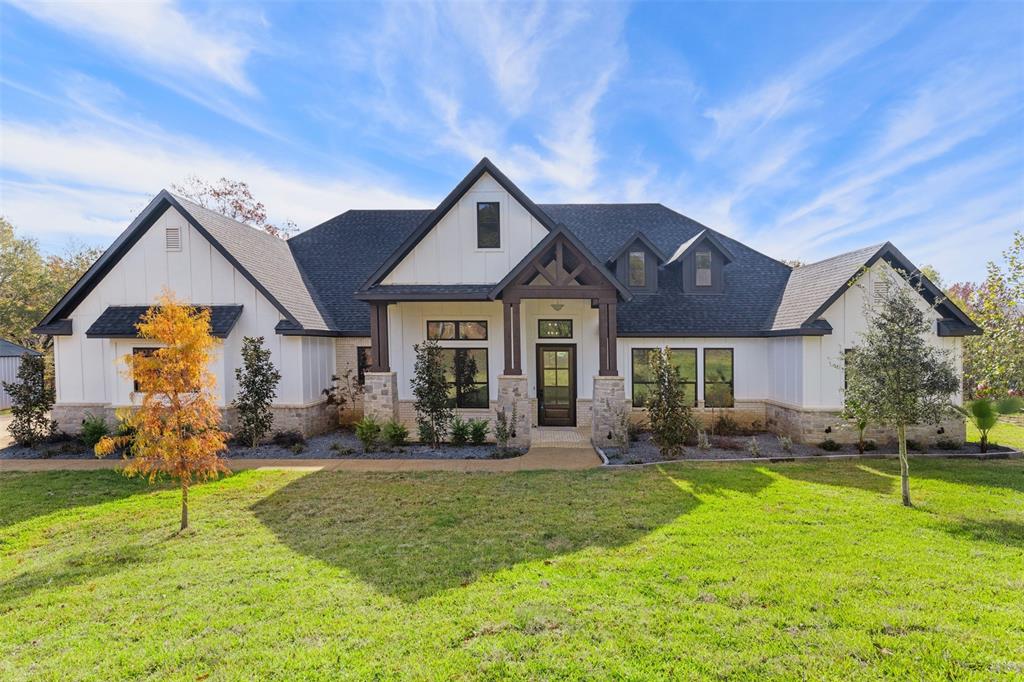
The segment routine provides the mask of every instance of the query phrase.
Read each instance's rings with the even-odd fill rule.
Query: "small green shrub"
[[[470,437],[470,423],[460,417],[456,417],[451,421],[450,432],[450,440],[453,445],[462,446],[468,442]]]
[[[818,444],[818,447],[823,450],[832,452],[841,450],[841,445],[832,439],[828,438]]]
[[[911,439],[907,439],[906,444],[908,451],[921,452],[925,452],[926,448],[925,444],[919,441]]]
[[[701,450],[706,451],[711,449],[711,443],[707,431],[703,430],[698,430],[697,435],[697,447]]]
[[[333,442],[329,447],[330,450],[334,452],[339,456],[345,456],[355,453],[354,449],[343,445],[339,442]]]
[[[296,443],[289,448],[292,453],[298,454],[302,453],[306,447],[304,442],[302,443]]]
[[[497,451],[499,455],[509,452],[510,442],[516,435],[515,426],[518,419],[517,407],[514,402],[511,417],[506,413],[504,408],[495,411],[496,416],[494,429],[497,447]]]
[[[721,414],[714,423],[712,430],[714,434],[722,436],[734,436],[741,435],[742,430],[738,423],[732,417],[727,414]]]
[[[793,453],[793,442],[791,438],[781,434],[778,438],[778,442],[781,449],[786,453]]]
[[[8,430],[15,442],[24,446],[31,446],[38,442],[44,441],[56,432],[56,422],[50,418],[49,414],[55,401],[54,387],[45,378],[45,360],[43,355],[22,355],[17,375],[18,381],[14,383],[0,382],[11,399],[11,419]]]
[[[864,451],[875,451],[879,448],[875,440],[867,440],[863,442],[863,447]]]
[[[964,444],[960,441],[949,438],[939,438],[935,444],[937,449],[951,451],[960,450]]]
[[[355,435],[362,444],[365,451],[370,452],[376,449],[380,442],[381,438],[382,426],[373,416],[367,415],[354,424]]]
[[[85,417],[82,421],[82,425],[80,438],[84,445],[91,449],[105,436],[109,435],[110,430],[104,418],[87,412]]]
[[[481,420],[470,420],[469,424],[470,434],[470,440],[472,444],[477,445],[485,444],[487,435],[489,431],[489,424],[487,420],[479,419]]]
[[[747,449],[750,456],[755,457],[759,457],[761,453],[757,439],[753,436],[751,436],[748,442]]]
[[[299,431],[280,431],[273,434],[272,443],[280,447],[290,449],[297,445],[305,445],[305,438]]]
[[[384,441],[391,447],[400,447],[407,444],[409,435],[409,429],[400,422],[393,420],[389,420],[382,426],[381,433]]]

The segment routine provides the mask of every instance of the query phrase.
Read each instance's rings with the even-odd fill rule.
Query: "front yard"
[[[512,474],[364,474],[252,470],[192,489],[194,531],[176,536],[179,495],[174,487],[153,488],[112,471],[0,475],[0,679],[148,679],[585,678],[1020,678],[1024,669],[1024,461],[911,460],[914,509],[899,505],[897,463],[887,460],[769,464],[674,464],[627,471],[543,472]]]

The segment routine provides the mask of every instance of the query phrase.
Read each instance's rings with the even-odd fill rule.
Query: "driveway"
[[[0,413],[0,448],[4,448],[11,444],[12,440],[8,431],[8,427],[12,420],[12,415],[8,412]]]

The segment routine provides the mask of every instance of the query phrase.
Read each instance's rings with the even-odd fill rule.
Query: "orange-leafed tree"
[[[181,531],[189,526],[188,491],[193,481],[207,480],[229,471],[221,454],[226,448],[229,435],[220,429],[221,416],[213,394],[217,379],[209,369],[210,355],[218,342],[210,333],[210,310],[182,304],[165,290],[156,304],[147,311],[137,326],[140,337],[162,345],[149,354],[132,354],[122,358],[126,364],[125,376],[135,381],[142,404],[136,409],[125,413],[119,435],[104,437],[95,447],[96,456],[102,457],[120,449],[128,461],[124,469],[125,475],[146,475],[152,483],[162,473],[180,481],[182,494]]]

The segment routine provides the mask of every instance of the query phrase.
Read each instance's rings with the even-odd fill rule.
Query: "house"
[[[961,338],[980,330],[890,243],[871,246],[794,269],[660,204],[536,204],[485,157],[433,210],[350,210],[284,242],[162,190],[35,330],[54,336],[57,400],[53,415],[64,429],[75,429],[86,411],[98,413],[133,404],[133,383],[120,372],[115,359],[150,345],[136,337],[134,323],[165,286],[193,304],[211,307],[213,332],[224,340],[212,367],[229,428],[243,336],[264,336],[282,376],[274,406],[275,428],[317,432],[336,424],[337,415],[321,396],[334,375],[352,371],[366,384],[361,409],[380,418],[415,422],[411,386],[415,344],[435,338],[453,367],[450,397],[461,415],[492,420],[496,409],[518,410],[517,441],[527,444],[537,426],[578,426],[603,439],[623,407],[640,411],[648,387],[647,350],[671,346],[692,404],[702,416],[727,414],[739,422],[755,422],[803,441],[819,441],[838,420],[844,380],[842,360],[865,326],[863,303],[895,268],[912,273],[921,286],[921,304],[934,319],[934,343],[960,357]],[[950,437],[964,437],[964,423],[943,424]],[[934,426],[922,426],[916,437],[934,436]],[[853,438],[837,429],[832,437]]]
[[[14,384],[17,380],[17,374],[20,368],[23,356],[27,355],[38,356],[40,352],[14,343],[4,339],[0,338],[0,409],[6,409],[11,407],[11,397],[3,387],[4,382]]]

